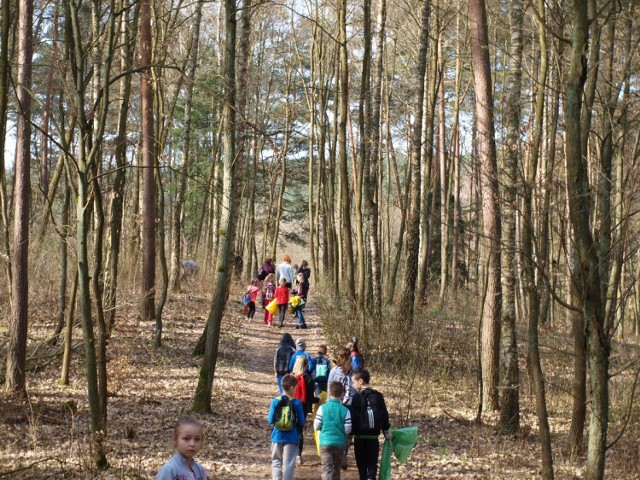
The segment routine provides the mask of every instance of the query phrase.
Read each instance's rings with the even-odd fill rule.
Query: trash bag
[[[392,447],[389,441],[384,442],[379,471],[378,480],[391,480],[391,455],[392,449],[394,455],[399,463],[406,463],[413,448],[417,442],[418,430],[416,425],[412,427],[406,427],[392,430]]]
[[[276,315],[278,312],[278,306],[277,301],[278,300],[274,299],[265,307],[267,311],[273,315]]]
[[[315,419],[319,406],[324,404],[327,400],[327,391],[321,391],[318,397],[320,402],[315,403],[313,406],[312,419]],[[314,438],[316,446],[317,453],[319,457],[321,456],[319,440],[319,435],[320,431],[314,429]]]

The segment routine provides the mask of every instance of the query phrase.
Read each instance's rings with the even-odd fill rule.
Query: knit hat
[[[296,346],[303,350],[306,348],[306,343],[304,339],[300,338],[299,337],[296,341]]]

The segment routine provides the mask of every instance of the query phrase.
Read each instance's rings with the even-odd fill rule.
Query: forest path
[[[213,478],[267,479],[271,476],[270,447],[270,427],[266,422],[269,406],[273,398],[279,394],[273,366],[273,357],[283,334],[289,332],[294,339],[303,338],[307,345],[306,351],[314,357],[318,345],[325,343],[320,318],[311,298],[305,310],[305,317],[308,327],[305,331],[295,329],[297,320],[288,313],[283,328],[276,327],[277,317],[272,328],[263,323],[264,311],[259,305],[253,321],[247,321],[240,311],[240,305],[231,298],[228,304],[227,321],[225,331],[226,335],[237,339],[241,354],[237,356],[234,370],[238,369],[244,372],[233,393],[239,397],[243,406],[234,421],[235,425],[228,425],[231,429],[241,432],[245,431],[247,426],[253,426],[255,430],[246,432],[250,438],[256,440],[255,449],[251,451],[246,436],[240,445],[234,435],[215,435],[214,446],[216,457],[220,454],[228,457],[228,462],[234,466],[229,473],[226,461],[220,464],[227,473],[218,472],[222,474],[219,478],[215,473],[218,462],[214,462]],[[294,478],[304,480],[320,480],[320,460],[316,452],[312,426],[313,419],[309,414],[305,428],[305,442],[302,458],[303,464],[296,466]],[[349,460],[349,469],[341,475],[344,480],[354,480],[358,478],[353,456],[350,451]],[[215,396],[214,400],[214,412],[220,399],[218,382],[214,381]],[[224,367],[221,373],[221,383],[225,383]],[[223,400],[229,396],[222,394]]]

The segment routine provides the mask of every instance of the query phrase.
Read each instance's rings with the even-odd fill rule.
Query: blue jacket
[[[289,364],[289,372],[293,371],[293,368],[295,364],[297,357],[302,355],[306,357],[309,363],[306,373],[311,373],[312,359],[312,357],[307,353],[303,350],[296,350],[294,354],[291,356]]]
[[[274,443],[287,443],[300,444],[298,428],[294,428],[288,431],[281,431],[273,427],[271,434],[271,441]],[[297,427],[302,428],[305,423],[305,416],[302,404],[300,400],[293,398],[291,399],[296,416]],[[277,397],[272,400],[267,421],[272,426],[275,422],[275,411],[280,401],[278,397]]]
[[[192,472],[187,466],[184,458],[177,451],[167,463],[165,463],[157,475],[156,480],[182,480],[193,479]],[[207,480],[206,470],[197,462],[193,461],[192,464],[192,469],[195,474],[195,480]]]

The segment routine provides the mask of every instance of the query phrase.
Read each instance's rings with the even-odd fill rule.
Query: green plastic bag
[[[406,463],[413,448],[417,442],[418,430],[417,426],[407,427],[392,430],[392,448],[390,443],[385,440],[383,447],[382,456],[379,469],[378,480],[391,480],[391,455],[392,449],[394,455],[400,464]]]

